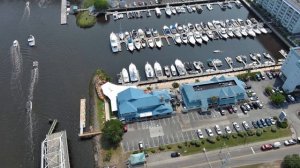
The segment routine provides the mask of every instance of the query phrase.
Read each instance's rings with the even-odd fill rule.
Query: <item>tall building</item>
[[[180,89],[184,105],[185,106],[184,111],[197,110],[206,111],[210,108],[221,107],[225,107],[231,105],[235,105],[235,104],[245,100],[247,96],[245,89],[244,90],[245,83],[241,81],[235,77],[228,77],[222,76],[220,78],[215,77],[207,81],[189,84],[185,84],[181,85]]]
[[[283,27],[285,27],[289,32],[294,33],[299,33],[300,31],[300,1],[296,0],[256,0],[256,3],[260,4],[260,5],[270,13],[275,16],[277,20],[279,20]]]
[[[283,86],[282,87],[284,91],[288,93],[293,92],[299,85],[300,87],[300,47],[294,47],[296,48],[291,48],[289,53],[288,54],[286,59],[281,68],[282,73],[281,78],[284,82]]]

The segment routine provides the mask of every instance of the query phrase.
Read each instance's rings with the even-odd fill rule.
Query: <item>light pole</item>
[[[204,153],[210,168],[212,168],[211,164],[208,157],[206,153],[206,149],[204,147],[203,149]]]

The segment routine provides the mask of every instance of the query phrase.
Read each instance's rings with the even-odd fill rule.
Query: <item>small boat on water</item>
[[[226,29],[225,28],[221,28],[219,31],[219,34],[223,37],[221,38],[227,39],[229,37],[227,33],[226,34]]]
[[[182,25],[184,32],[189,32],[189,29],[187,25]]]
[[[245,27],[242,26],[240,29],[241,34],[244,36],[248,36],[248,34],[245,28]]]
[[[261,32],[257,26],[253,26],[253,28],[252,28],[255,33],[257,34],[261,34]]]
[[[259,28],[260,31],[265,34],[268,33],[267,30],[262,26],[264,25],[260,25]]]
[[[237,29],[234,29],[233,32],[236,37],[241,38],[242,36],[241,32]]]
[[[196,41],[198,44],[202,44],[202,41],[201,34],[197,31],[194,32],[194,37]]]
[[[127,46],[130,51],[133,51],[135,49],[134,46],[134,45],[133,41],[130,37],[127,42]]]
[[[118,84],[122,84],[123,82],[122,75],[121,74],[117,74]]]
[[[210,22],[208,22],[207,25],[210,30],[211,30],[215,29],[214,25]]]
[[[211,39],[215,38],[214,37],[213,33],[211,32],[213,31],[208,30],[210,31],[206,31],[207,36]]]
[[[238,8],[241,8],[242,6],[241,2],[238,0],[236,0],[235,3]]]
[[[249,28],[246,28],[247,33],[251,36],[254,37],[256,36],[255,31],[254,33],[253,29],[248,27]]]
[[[176,59],[175,61],[175,65],[178,72],[180,76],[182,76],[186,75],[186,71],[184,65],[181,61],[182,60]]]
[[[159,17],[161,16],[161,13],[160,8],[156,7],[155,10],[156,16]]]
[[[221,60],[217,59],[209,59],[207,60],[208,66],[209,66],[213,67],[214,65],[218,67],[223,65]]]
[[[240,56],[236,56],[236,60],[239,62],[243,62],[243,60],[241,56],[239,55]]]
[[[154,77],[154,71],[151,65],[150,63],[149,65],[148,61],[145,66],[145,71],[147,79],[155,78]]]
[[[110,35],[110,40],[111,48],[113,52],[118,52],[119,51],[118,44],[118,40],[116,34],[112,32]]]
[[[170,7],[168,2],[167,5],[165,9],[166,14],[167,16],[171,16],[172,14],[171,8]]]
[[[18,47],[19,44],[17,40],[15,40],[14,39],[13,44],[14,47]]]
[[[153,48],[155,46],[155,42],[154,42],[153,38],[149,38],[148,40],[148,44],[150,48]]]
[[[233,34],[232,28],[228,28],[227,30],[226,28],[226,33],[227,33],[229,37],[234,37],[234,32]]]
[[[233,63],[233,61],[231,57],[225,57],[225,59],[227,62],[227,63],[232,65]]]
[[[194,60],[193,65],[196,70],[201,70],[201,68],[203,65],[203,63],[199,61],[195,61]]]
[[[28,42],[29,46],[31,47],[35,46],[35,37],[33,35],[29,35]]]
[[[187,34],[186,33],[182,33],[181,35],[181,39],[184,44],[187,44],[188,42]]]
[[[145,33],[142,29],[138,29],[137,34],[138,32],[138,37],[141,39],[145,38]]]
[[[271,55],[268,53],[263,53],[264,57],[268,59],[271,59]]]
[[[33,68],[38,68],[38,61],[33,61]]]
[[[134,38],[134,45],[137,50],[140,50],[141,48],[141,44],[140,40],[136,38],[135,40]]]
[[[196,23],[195,26],[196,30],[198,31],[202,31],[201,25]]]
[[[241,57],[244,62],[247,62],[247,56],[246,55],[242,55]]]
[[[170,27],[169,27],[172,34],[176,34],[177,33],[176,26],[177,25],[170,25]]]
[[[155,37],[154,40],[157,47],[160,48],[162,47],[162,42],[160,37]]]
[[[27,101],[26,104],[26,112],[31,112],[32,110],[32,101],[30,100],[31,101]]]
[[[128,72],[124,67],[122,70],[122,74],[121,72],[124,83],[128,83],[129,81],[129,77]]]
[[[167,77],[170,77],[171,76],[171,72],[169,66],[164,66],[164,72]]]
[[[189,31],[194,31],[195,30],[195,26],[193,24],[189,23],[187,25],[189,29]]]
[[[171,33],[171,31],[169,27],[165,25],[163,27],[163,33],[166,35],[170,35]]]
[[[175,15],[177,13],[175,8],[171,6],[170,8],[173,15],[174,14]]]
[[[181,36],[180,34],[176,33],[174,37],[176,44],[181,44],[182,43]]]
[[[212,52],[217,53],[221,53],[223,51],[219,50],[215,50]]]
[[[147,17],[151,17],[151,10],[148,9],[146,15]]]
[[[156,61],[154,64],[154,71],[157,78],[164,76],[163,75],[163,73],[161,65]]]
[[[141,43],[143,49],[144,48],[147,46],[147,43],[145,39],[141,39]]]
[[[129,74],[131,82],[137,82],[139,79],[139,75],[136,67],[135,64],[131,63],[129,66]]]
[[[196,41],[195,42],[194,34],[192,32],[188,32],[187,37],[188,37],[188,41],[193,45],[195,45]]]
[[[196,9],[198,13],[202,13],[203,9],[201,5],[200,4],[196,4]]]
[[[202,33],[201,32],[201,37],[204,42],[208,42],[209,40],[209,38],[206,34]]]
[[[208,10],[213,10],[213,8],[211,4],[209,3],[206,5]]]
[[[177,76],[177,72],[175,66],[172,64],[170,67],[172,76]]]

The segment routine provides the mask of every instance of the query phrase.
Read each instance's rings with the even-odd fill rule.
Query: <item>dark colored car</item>
[[[258,109],[259,107],[258,103],[256,102],[252,102],[252,105],[254,109]]]
[[[174,158],[175,157],[179,157],[181,154],[178,152],[173,152],[172,154],[171,152],[171,157]]]
[[[222,116],[226,115],[225,114],[225,110],[224,110],[220,108],[219,111]]]
[[[257,121],[252,121],[252,124],[255,129],[259,127],[258,126],[256,122]]]
[[[266,121],[265,123],[264,119],[260,119],[261,124],[265,127],[267,126]]]
[[[264,80],[265,80],[265,76],[262,74],[260,74],[261,79]]]
[[[268,118],[266,118],[265,121],[268,126],[271,126],[272,124],[271,120]]]
[[[253,87],[250,85],[246,84],[245,89],[251,89]]]
[[[261,78],[259,74],[254,75],[256,76],[256,80],[259,81],[261,81]]]
[[[231,114],[233,113],[233,108],[231,107],[227,107],[228,112]]]
[[[263,151],[272,150],[273,149],[273,145],[271,144],[265,144],[261,146],[261,150]]]
[[[256,122],[259,128],[263,128],[263,126],[261,122],[259,121],[261,120],[257,120],[257,122]]]
[[[123,131],[126,132],[128,131],[128,127],[125,123],[125,125],[123,125]]]
[[[254,107],[252,103],[248,103],[248,104],[252,110]]]
[[[270,72],[266,72],[266,76],[267,75],[269,79],[273,79],[273,77],[271,73]]]

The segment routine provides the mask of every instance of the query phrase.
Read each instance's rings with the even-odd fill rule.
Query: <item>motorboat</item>
[[[183,31],[183,27],[180,23],[179,25],[178,23],[177,28],[178,33],[182,33]]]
[[[194,11],[193,10],[190,5],[187,5],[186,7],[188,12],[190,13]]]
[[[261,34],[261,32],[257,26],[253,26],[253,28],[252,28],[255,33],[257,34]]]
[[[122,84],[123,82],[122,75],[121,74],[117,74],[118,84]]]
[[[129,81],[129,77],[128,72],[124,67],[122,70],[122,74],[121,72],[124,83],[128,83]]]
[[[154,71],[157,78],[164,76],[163,75],[163,73],[161,65],[156,61],[154,64]]]
[[[223,51],[219,50],[215,50],[212,52],[217,53],[221,53]]]
[[[152,32],[150,28],[146,28],[145,31],[146,38],[147,37],[149,37],[147,38],[152,37]]]
[[[176,34],[177,32],[176,25],[170,25],[170,27],[169,27],[172,34]]]
[[[140,40],[136,38],[137,39],[134,39],[133,43],[134,41],[134,45],[137,50],[141,49],[141,44]]]
[[[228,3],[227,7],[230,9],[232,9],[234,7],[230,4],[232,3]]]
[[[181,36],[180,34],[176,33],[174,37],[176,44],[181,44],[182,43]]]
[[[14,47],[18,47],[19,44],[17,40],[15,40],[14,39],[13,44]]]
[[[153,29],[152,32],[153,37],[158,37],[159,35],[158,31],[155,29]]]
[[[111,48],[113,52],[118,52],[119,51],[119,47],[117,46],[119,46],[118,41],[116,34],[112,32],[110,35],[110,40]]]
[[[227,27],[226,32],[228,35],[228,36],[232,38],[233,36],[234,38],[234,32],[233,34],[232,28],[228,28]]]
[[[180,8],[181,13],[185,13],[186,11],[185,5],[182,5]]]
[[[138,33],[139,38],[141,39],[145,38],[145,33],[142,29],[138,29],[137,33]]]
[[[148,9],[146,15],[147,17],[151,17],[152,13],[151,15],[151,11],[152,10]]]
[[[209,67],[210,66],[214,66],[214,65],[218,67],[222,66],[223,65],[221,60],[219,59],[209,59],[208,62]]]
[[[125,37],[129,37],[129,35],[130,35],[128,31],[127,31],[124,33]]]
[[[30,3],[28,0],[25,4],[26,4],[26,7],[29,7]]]
[[[175,61],[175,65],[179,75],[182,76],[186,75],[186,71],[184,65],[181,61],[182,60],[176,59]]]
[[[219,31],[219,34],[223,37],[221,38],[227,39],[229,37],[227,33],[226,34],[226,29],[225,28],[221,28]]]
[[[192,32],[188,32],[187,34],[188,40],[192,45],[195,45],[196,41],[195,42],[194,34]]]
[[[160,48],[162,47],[162,42],[160,37],[155,37],[154,40],[157,47]]]
[[[170,8],[173,15],[174,14],[175,15],[177,13],[175,8],[171,6]]]
[[[171,16],[172,14],[171,8],[170,7],[168,2],[167,5],[165,9],[166,14],[167,16]]]
[[[203,65],[203,63],[199,61],[195,61],[194,60],[193,65],[196,70],[201,70],[201,68]]]
[[[135,49],[133,41],[130,37],[127,42],[127,46],[130,51],[133,51]]]
[[[135,64],[131,63],[129,66],[129,74],[131,82],[137,82],[139,79],[139,75],[136,67]]]
[[[236,56],[236,60],[239,62],[243,62],[243,60],[241,56],[239,55],[240,56]]]
[[[166,35],[170,35],[171,33],[170,28],[168,26],[164,25],[163,28],[163,33]]]
[[[153,39],[154,38],[149,38],[148,40],[148,44],[150,48],[151,48],[155,47],[155,43]]]
[[[255,53],[256,56],[258,60],[261,60],[261,54],[257,53]]]
[[[32,111],[32,101],[30,100],[26,102],[26,112],[28,112],[28,113]]]
[[[271,55],[268,53],[263,53],[264,57],[268,59],[271,59]]]
[[[209,28],[208,28],[207,24],[206,24],[202,22],[200,22],[200,25],[203,30],[208,31]]]
[[[247,33],[251,36],[254,37],[256,36],[255,32],[251,29],[253,28],[248,28],[250,27],[246,28]]]
[[[188,42],[187,34],[186,33],[182,33],[181,35],[181,39],[184,44],[187,44]]]
[[[172,76],[177,76],[177,72],[175,66],[172,64],[170,67]]]
[[[161,13],[160,8],[156,7],[155,10],[156,16],[159,17],[161,16]]]
[[[122,41],[125,37],[125,34],[122,32],[119,33],[119,37]]]
[[[207,25],[210,30],[211,30],[215,29],[214,25],[210,22],[208,22]]]
[[[189,72],[193,70],[193,64],[192,66],[189,62],[185,62],[184,65],[184,66],[187,72],[188,71]]]
[[[197,31],[194,32],[194,37],[196,41],[198,44],[202,44],[202,41],[201,34]]]
[[[236,0],[235,3],[238,8],[241,8],[242,6],[241,2],[238,0]]]
[[[213,33],[211,32],[213,31],[208,30],[210,31],[206,31],[207,36],[211,39],[215,38],[214,37]]]
[[[247,25],[250,26],[252,25],[252,23],[250,19],[247,19],[246,22]]]
[[[149,65],[148,61],[145,66],[145,71],[147,79],[155,78],[154,77],[154,71],[151,65],[150,63]]]
[[[194,31],[195,30],[195,26],[193,24],[189,23],[187,25],[189,29],[189,31]]]
[[[164,72],[167,77],[170,77],[171,76],[171,72],[169,66],[164,66]]]
[[[28,42],[29,46],[31,47],[35,46],[35,37],[33,35],[29,35]]]
[[[241,38],[242,36],[241,31],[240,33],[239,29],[234,29],[233,32],[236,37]]]
[[[201,37],[204,42],[208,42],[209,41],[209,37],[205,34],[204,33],[200,33],[201,35]]]
[[[241,55],[242,60],[245,62],[247,62],[247,56],[245,55]]]
[[[245,26],[246,25],[244,21],[242,19],[238,18],[237,21],[240,26]]]
[[[206,5],[208,10],[213,10],[213,8],[211,4],[209,3]]]
[[[231,57],[225,57],[225,59],[227,62],[227,63],[232,65],[233,63],[233,61]]]
[[[221,28],[220,21],[216,20],[212,20],[212,26],[213,24],[214,28],[219,29]]]
[[[196,9],[198,13],[202,13],[203,9],[201,5],[200,4],[196,4]]]
[[[252,23],[253,24],[258,24],[258,21],[254,18],[250,18],[250,20]]]
[[[264,25],[260,25],[259,28],[260,31],[265,34],[268,33],[267,30],[262,26]]]
[[[201,25],[196,23],[195,25],[195,29],[198,31],[202,31]]]
[[[207,69],[206,72],[208,73],[215,72],[215,70],[213,69]]]
[[[176,12],[180,14],[181,12],[181,8],[177,6],[176,8],[175,6]]]
[[[33,68],[38,68],[38,61],[33,61]]]
[[[189,32],[189,29],[187,25],[182,25],[184,32]]]
[[[245,28],[245,27],[242,26],[240,29],[240,31],[243,36],[247,36],[248,34]]]
[[[143,49],[144,48],[147,46],[147,43],[145,39],[141,39],[141,43]]]

